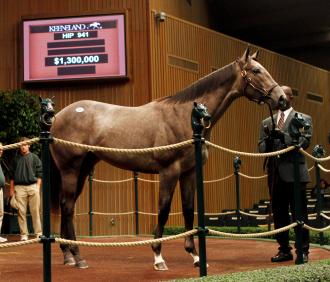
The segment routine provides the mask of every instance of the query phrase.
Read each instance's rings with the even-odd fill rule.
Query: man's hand
[[[282,131],[278,129],[274,129],[276,130],[272,130],[270,134],[270,136],[273,140],[277,139],[281,141],[284,145],[285,141],[284,135],[283,131]]]

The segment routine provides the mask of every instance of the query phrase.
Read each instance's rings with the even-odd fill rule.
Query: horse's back
[[[51,134],[55,137],[75,142],[81,142],[92,145],[92,139],[94,140],[98,135],[107,131],[113,122],[113,118],[116,114],[116,112],[123,112],[126,107],[89,100],[82,100],[73,103],[64,108],[56,114],[54,123],[51,128]]]
[[[55,115],[57,119],[66,118],[70,115],[70,118],[81,118],[81,115],[87,114],[89,115],[93,115],[98,114],[97,108],[105,110],[113,109],[118,108],[124,108],[121,106],[116,105],[90,100],[80,100],[82,101],[77,101],[67,106]]]
[[[122,146],[129,148],[135,147],[139,143],[138,140],[145,139],[142,147],[147,147],[153,143],[146,144],[147,137],[151,142],[158,131],[159,123],[161,115],[152,104],[148,104],[138,107],[129,107],[110,104],[89,100],[83,100],[72,103],[63,109],[56,115],[55,120],[50,131],[54,137],[80,143],[113,147]],[[126,137],[130,134],[136,135],[136,140]]]

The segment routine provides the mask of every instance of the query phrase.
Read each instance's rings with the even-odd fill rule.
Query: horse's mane
[[[186,88],[178,92],[172,96],[163,97],[157,100],[159,102],[163,101],[167,103],[181,103],[185,102],[192,101],[206,93],[211,92],[219,87],[229,80],[233,78],[234,68],[234,63],[231,63],[203,77],[192,84]]]

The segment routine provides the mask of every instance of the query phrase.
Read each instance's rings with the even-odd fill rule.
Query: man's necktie
[[[284,124],[284,119],[285,115],[284,112],[281,112],[279,121],[278,122],[277,127],[281,130],[283,128]]]

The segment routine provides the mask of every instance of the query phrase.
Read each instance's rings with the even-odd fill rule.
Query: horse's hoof
[[[67,265],[72,266],[76,264],[76,262],[74,258],[72,257],[68,257],[64,259],[64,265]]]
[[[168,268],[165,262],[161,262],[154,264],[154,269],[158,271],[164,271],[168,270]]]
[[[193,266],[196,267],[200,267],[200,261],[195,261],[197,262],[194,262]],[[209,264],[206,264],[207,269],[209,266]]]
[[[85,269],[89,267],[85,260],[81,260],[75,263],[76,268],[83,269]]]

